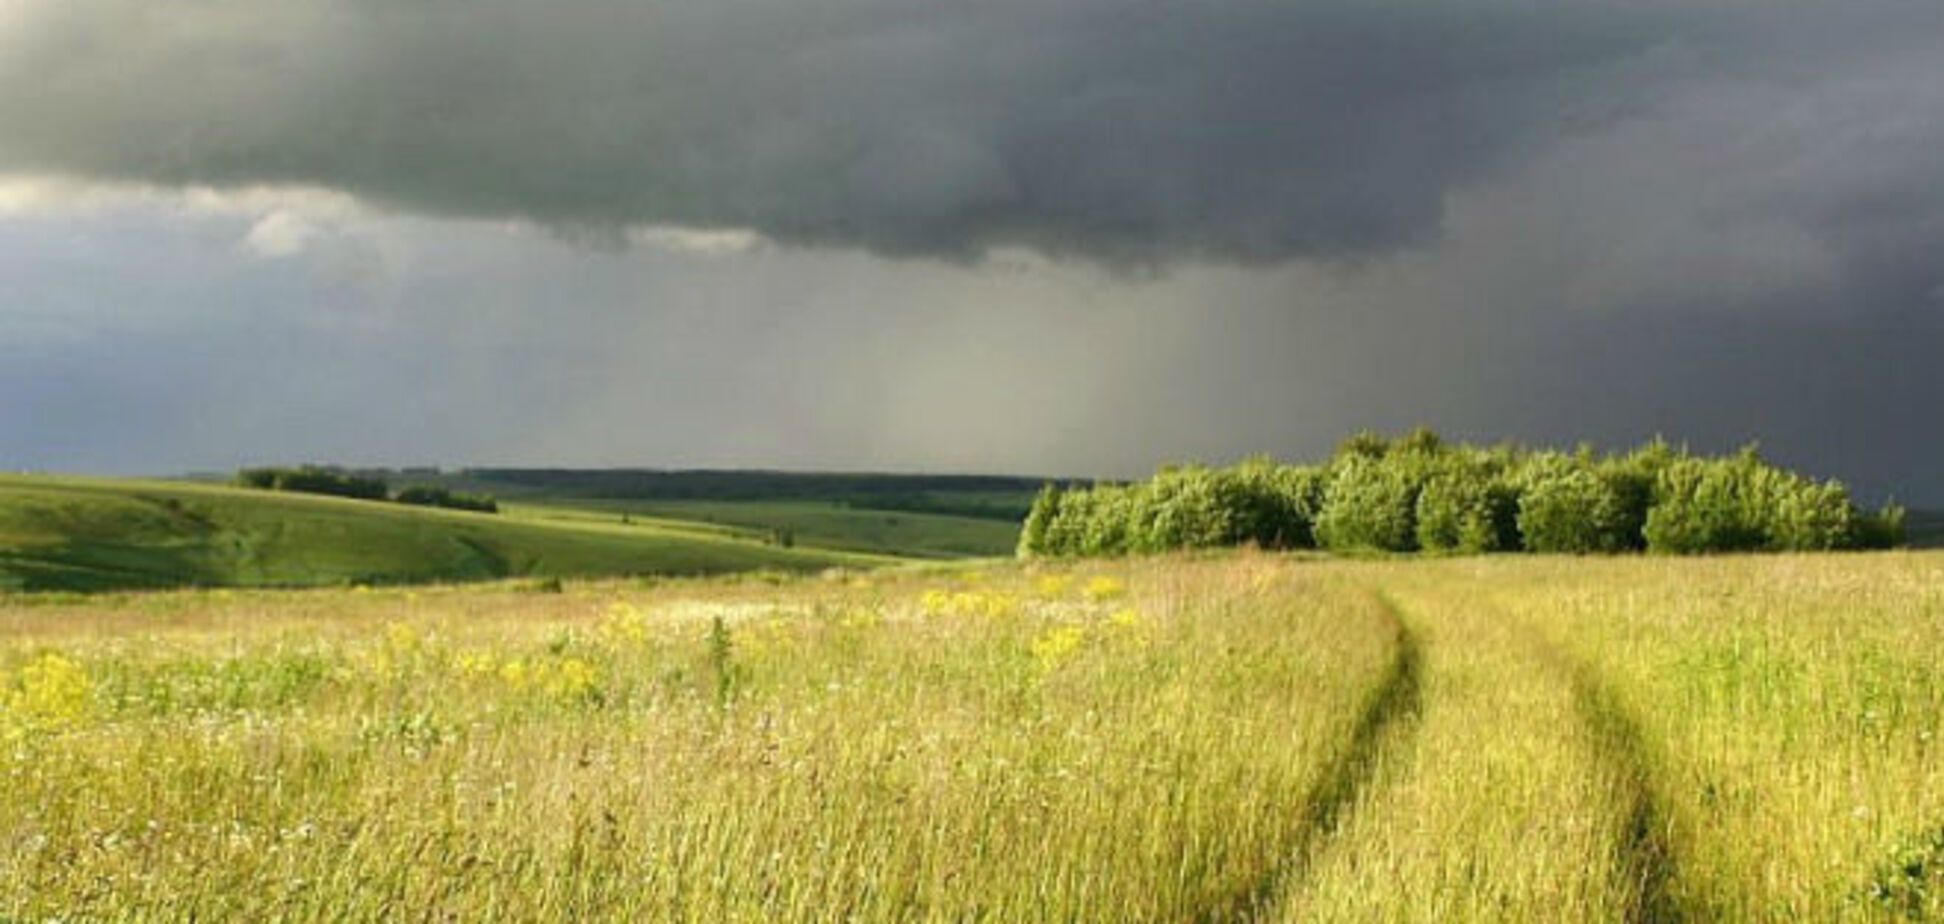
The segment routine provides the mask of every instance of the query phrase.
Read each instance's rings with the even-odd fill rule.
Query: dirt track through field
[[[1408,584],[1395,587],[1407,603],[1399,604],[1382,585],[1372,591],[1398,632],[1398,666],[1358,726],[1357,743],[1313,801],[1299,852],[1245,904],[1230,910],[1229,919],[1301,919],[1317,912],[1305,877],[1340,875],[1329,852],[1339,849],[1328,834],[1371,813],[1380,828],[1410,817],[1424,799],[1425,782],[1452,774],[1486,774],[1508,741],[1490,736],[1475,739],[1455,729],[1480,720],[1531,727],[1532,736],[1564,735],[1560,745],[1576,738],[1585,757],[1577,777],[1560,777],[1549,784],[1605,794],[1596,800],[1613,833],[1605,856],[1596,850],[1583,874],[1612,883],[1612,902],[1601,918],[1629,922],[1686,922],[1711,918],[1685,903],[1676,887],[1679,859],[1669,814],[1659,794],[1649,745],[1640,724],[1594,666],[1496,603],[1486,588],[1476,588],[1455,606],[1418,600]],[[1532,811],[1514,790],[1502,806],[1499,794],[1485,787],[1478,794],[1480,814],[1446,816],[1454,825],[1443,842],[1444,859],[1427,859],[1431,869],[1491,868],[1509,858],[1469,852],[1478,824],[1570,824],[1564,817],[1506,814]],[[1389,728],[1406,715],[1403,725],[1441,743],[1414,756],[1385,744],[1401,737]],[[1363,843],[1361,864],[1367,869],[1388,862]],[[1517,704],[1546,690],[1555,709]],[[1379,899],[1355,912],[1378,920],[1386,916]],[[1454,762],[1451,745],[1474,751]],[[1503,693],[1493,686],[1495,677],[1508,681]]]
[[[1393,742],[1409,734],[1422,707],[1422,654],[1419,641],[1390,598],[1374,593],[1382,615],[1394,632],[1394,650],[1388,670],[1368,697],[1345,747],[1337,754],[1304,801],[1306,808],[1297,824],[1291,848],[1284,862],[1269,870],[1257,883],[1206,910],[1198,919],[1205,922],[1250,921],[1264,918],[1286,885],[1303,874],[1320,844],[1338,828],[1356,799],[1371,780],[1381,755]]]
[[[1570,654],[1533,626],[1521,625],[1520,631],[1543,662],[1570,677],[1577,710],[1592,733],[1621,790],[1625,813],[1624,839],[1616,846],[1615,872],[1630,888],[1630,905],[1627,920],[1636,924],[1703,921],[1709,917],[1684,906],[1672,889],[1679,860],[1671,839],[1669,817],[1658,794],[1640,725],[1592,665]]]

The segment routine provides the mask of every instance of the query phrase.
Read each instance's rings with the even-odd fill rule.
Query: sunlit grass
[[[1512,616],[1529,621],[1600,671],[1651,742],[1650,757],[1675,830],[1680,861],[1674,883],[1690,908],[1736,920],[1837,920],[1894,915],[1944,920],[1944,852],[1926,868],[1903,871],[1897,858],[1944,829],[1944,583],[1944,557],[1902,554],[1881,556],[1803,556],[1731,559],[1687,568],[1664,562],[1633,562],[1631,567],[1575,562],[1524,570],[1492,569],[1481,577]]]
[[[0,913],[25,917],[421,915],[825,920],[836,917],[1180,919],[1248,893],[1282,864],[1318,775],[1351,730],[1360,698],[1391,655],[1386,623],[1357,589],[1253,559],[1191,569],[1144,565],[1059,586],[1014,572],[907,577],[859,590],[837,580],[770,589],[639,592],[619,586],[577,586],[558,598],[458,592],[263,596],[218,604],[209,615],[115,612],[80,633],[37,610],[17,615],[3,662],[11,676],[55,677],[68,664],[83,677],[87,710],[16,734],[1,761],[9,793],[0,803]],[[37,679],[19,689],[72,691],[66,683]]]
[[[1424,649],[1421,714],[1409,717],[1385,748],[1357,805],[1307,875],[1294,882],[1280,909],[1285,920],[1460,921],[1622,920],[1631,906],[1630,885],[1615,858],[1622,852],[1625,792],[1601,752],[1601,744],[1578,710],[1570,677],[1506,623],[1480,607],[1464,586],[1430,578],[1421,565],[1373,566],[1369,578],[1385,585]]]
[[[782,578],[295,592],[220,591],[94,598],[0,598],[0,919],[209,918],[779,920],[1924,920],[1944,913],[1944,556],[1911,554],[1713,559],[1469,559],[1333,562],[1244,554],[1057,566],[1007,564]]]

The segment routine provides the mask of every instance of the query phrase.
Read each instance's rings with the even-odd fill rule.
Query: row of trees
[[[1345,441],[1328,461],[1315,465],[1286,465],[1259,458],[1221,469],[1193,466],[1164,469],[1146,482],[1043,489],[1027,518],[1019,546],[1022,556],[1114,555],[1248,544],[1276,548],[1474,553],[1521,551],[1586,554],[1643,551],[1682,554],[1717,552],[1882,548],[1902,543],[1902,510],[1893,506],[1869,513],[1858,509],[1840,483],[1816,481],[1768,463],[1751,447],[1726,457],[1697,456],[1657,440],[1625,454],[1601,455],[1586,447],[1572,453],[1510,446],[1482,447],[1450,444],[1421,429],[1397,440],[1364,433]]]
[[[435,486],[410,486],[392,494],[387,483],[382,479],[365,476],[330,467],[306,465],[294,467],[245,468],[238,472],[233,482],[239,486],[260,489],[326,495],[365,500],[391,500],[403,504],[440,507],[490,513],[498,513],[497,501],[489,495],[458,492]]]
[[[497,500],[492,495],[452,491],[442,487],[417,485],[401,489],[392,497],[396,502],[409,505],[428,506],[488,513],[498,513]]]
[[[327,467],[306,465],[295,467],[246,468],[239,471],[235,479],[237,485],[250,488],[327,495],[369,500],[386,500],[389,496],[388,486],[382,479],[366,477]]]

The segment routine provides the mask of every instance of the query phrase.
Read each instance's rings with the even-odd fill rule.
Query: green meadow
[[[519,514],[491,515],[357,500],[176,482],[0,475],[0,589],[89,591],[180,586],[279,586],[479,580],[517,576],[543,577],[646,574],[704,574],[762,569],[798,571],[875,563],[882,558],[816,547],[781,548],[706,524],[665,521],[635,524]]]
[[[899,921],[1922,921],[1944,915],[1944,552],[1697,557],[1523,556],[1356,560],[1232,551],[1129,559],[826,570],[812,576],[565,581],[560,594],[532,594],[522,583],[0,598],[0,919]]]
[[[528,510],[543,516],[562,516],[564,511],[596,512],[611,522],[626,514],[631,522],[647,520],[673,521],[686,525],[717,524],[728,534],[755,541],[775,541],[779,535],[788,535],[794,545],[876,554],[938,559],[1005,556],[1012,554],[1018,542],[1019,521],[908,510],[866,508],[830,500],[602,500],[566,498],[539,502],[539,506],[509,504],[510,511]]]

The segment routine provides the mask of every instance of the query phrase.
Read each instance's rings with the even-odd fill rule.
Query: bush
[[[1517,522],[1524,548],[1532,552],[1577,554],[1618,552],[1633,546],[1634,540],[1628,532],[1624,502],[1611,483],[1577,460],[1542,465],[1527,474],[1519,496]]]
[[[1251,460],[1225,470],[1194,466],[1164,469],[1148,482],[1134,486],[1098,485],[1088,489],[1044,488],[1029,512],[1022,529],[1019,549],[1022,556],[1111,555],[1227,546],[1250,543],[1267,548],[1301,548],[1313,546],[1312,522],[1322,502],[1324,479],[1321,470],[1277,465],[1264,460]]]
[[[1045,529],[1044,554],[1058,556],[1125,554],[1129,549],[1127,537],[1131,526],[1131,516],[1125,497],[1130,489],[1109,485],[1097,485],[1092,488],[1061,492],[1056,489],[1049,498],[1048,517]]]
[[[1322,510],[1314,527],[1319,546],[1336,551],[1370,550],[1409,551],[1415,547],[1415,510],[1419,488],[1404,466],[1392,464],[1389,456],[1378,460],[1357,452],[1338,459]]]
[[[1779,550],[1800,551],[1822,551],[1851,547],[1856,533],[1856,513],[1844,488],[1835,482],[1819,483],[1796,479],[1794,483],[1778,485],[1769,503],[1770,515],[1767,527],[1768,547]]]
[[[1265,547],[1286,548],[1314,548],[1318,545],[1315,535],[1315,525],[1324,505],[1329,478],[1326,469],[1312,466],[1273,465],[1263,477],[1266,482],[1264,489],[1271,496],[1272,522],[1266,538],[1259,536],[1256,543]]]
[[[1664,469],[1657,480],[1654,505],[1643,528],[1650,551],[1677,554],[1758,549],[1763,542],[1759,524],[1748,522],[1744,512],[1750,507],[1741,496],[1747,485],[1719,461],[1685,457]]]
[[[1888,549],[1904,545],[1907,540],[1905,525],[1905,509],[1899,506],[1890,504],[1879,509],[1876,513],[1856,516],[1852,521],[1853,530],[1850,543],[1851,547],[1861,549]]]
[[[1898,527],[1887,520],[1879,523],[1860,515],[1840,483],[1814,481],[1765,463],[1752,447],[1726,459],[1681,458],[1664,468],[1657,479],[1653,506],[1647,517],[1645,535],[1650,551],[1679,554],[1731,551],[1802,551],[1870,547],[1873,542],[1896,543]]]
[[[1478,471],[1443,473],[1427,481],[1419,494],[1416,513],[1416,535],[1418,546],[1425,551],[1477,554],[1498,551],[1516,551],[1520,546],[1517,524],[1517,493],[1510,485],[1494,476]]]
[[[1131,496],[1134,518],[1127,537],[1128,549],[1140,552],[1160,552],[1177,549],[1214,547],[1239,542],[1238,515],[1243,504],[1236,482],[1199,467],[1163,469],[1141,491]]]
[[[1048,483],[1041,490],[1028,512],[1022,528],[1018,545],[1018,556],[1022,558],[1049,555],[1053,552],[1048,545],[1048,530],[1052,520],[1056,517],[1061,497],[1060,489]]]

